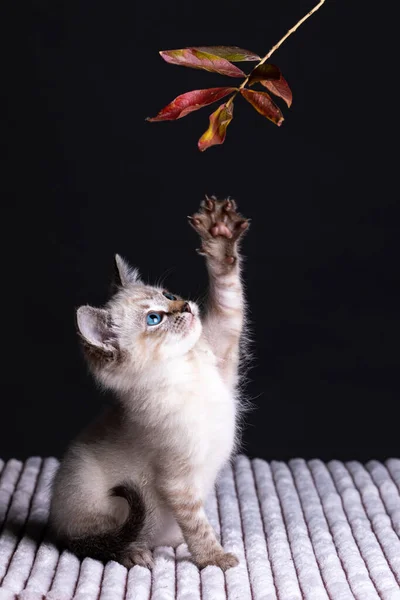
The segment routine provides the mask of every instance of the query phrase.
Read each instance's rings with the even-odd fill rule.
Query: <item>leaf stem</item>
[[[228,106],[232,103],[237,94],[246,86],[249,80],[251,75],[255,69],[266,62],[272,55],[284,42],[289,36],[293,33],[314,13],[324,4],[325,0],[320,0],[318,4],[296,23],[296,25],[289,30],[270,50],[260,61],[254,68],[247,76],[239,87],[237,91],[230,97],[226,104]]]

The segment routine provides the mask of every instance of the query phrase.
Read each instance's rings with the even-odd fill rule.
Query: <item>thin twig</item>
[[[292,28],[288,31],[284,37],[278,42],[258,64],[257,66],[261,65],[267,61],[271,56],[283,43],[289,36],[297,30],[300,26],[304,22],[314,13],[321,7],[325,0],[320,0],[320,2],[306,15]]]
[[[289,36],[293,33],[314,13],[324,4],[325,0],[320,0],[319,3],[302,18],[298,21],[296,25],[289,30],[270,50],[261,60],[255,67],[251,72],[245,79],[239,87],[237,91],[231,96],[227,102],[227,105],[231,104],[234,99],[241,89],[243,89],[247,84],[250,78],[253,71],[266,62],[272,55],[283,43]]]

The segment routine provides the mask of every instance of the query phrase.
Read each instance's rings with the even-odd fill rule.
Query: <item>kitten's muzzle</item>
[[[174,304],[171,311],[170,312],[166,312],[165,314],[170,316],[172,315],[176,316],[181,315],[184,313],[188,313],[194,316],[193,311],[191,307],[189,302],[180,300],[175,302],[174,303]]]

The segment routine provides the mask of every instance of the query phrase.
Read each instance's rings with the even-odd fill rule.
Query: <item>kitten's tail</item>
[[[122,497],[127,500],[129,507],[129,515],[125,522],[117,528],[108,530],[101,533],[73,538],[67,539],[67,545],[70,550],[80,558],[89,557],[105,562],[112,560],[120,562],[123,560],[129,545],[135,541],[143,527],[146,513],[144,500],[138,490],[129,483],[125,483],[116,486],[109,491],[112,496]]]

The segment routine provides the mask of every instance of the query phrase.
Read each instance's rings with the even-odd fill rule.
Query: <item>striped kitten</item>
[[[239,350],[244,318],[244,304],[240,273],[239,239],[248,227],[248,221],[238,213],[233,200],[219,201],[207,198],[189,221],[201,238],[199,253],[205,256],[210,282],[208,309],[204,317],[200,318],[198,306],[160,288],[144,285],[137,272],[116,255],[121,287],[104,308],[80,307],[77,313],[77,323],[91,371],[99,382],[116,393],[118,402],[81,434],[69,447],[54,481],[50,523],[59,540],[80,556],[90,556],[104,561],[113,559],[129,567],[135,564],[152,567],[152,548],[159,545],[176,546],[185,541],[197,566],[217,565],[224,570],[239,564],[234,554],[224,552],[206,516],[204,503],[222,466],[229,460],[235,444]]]

